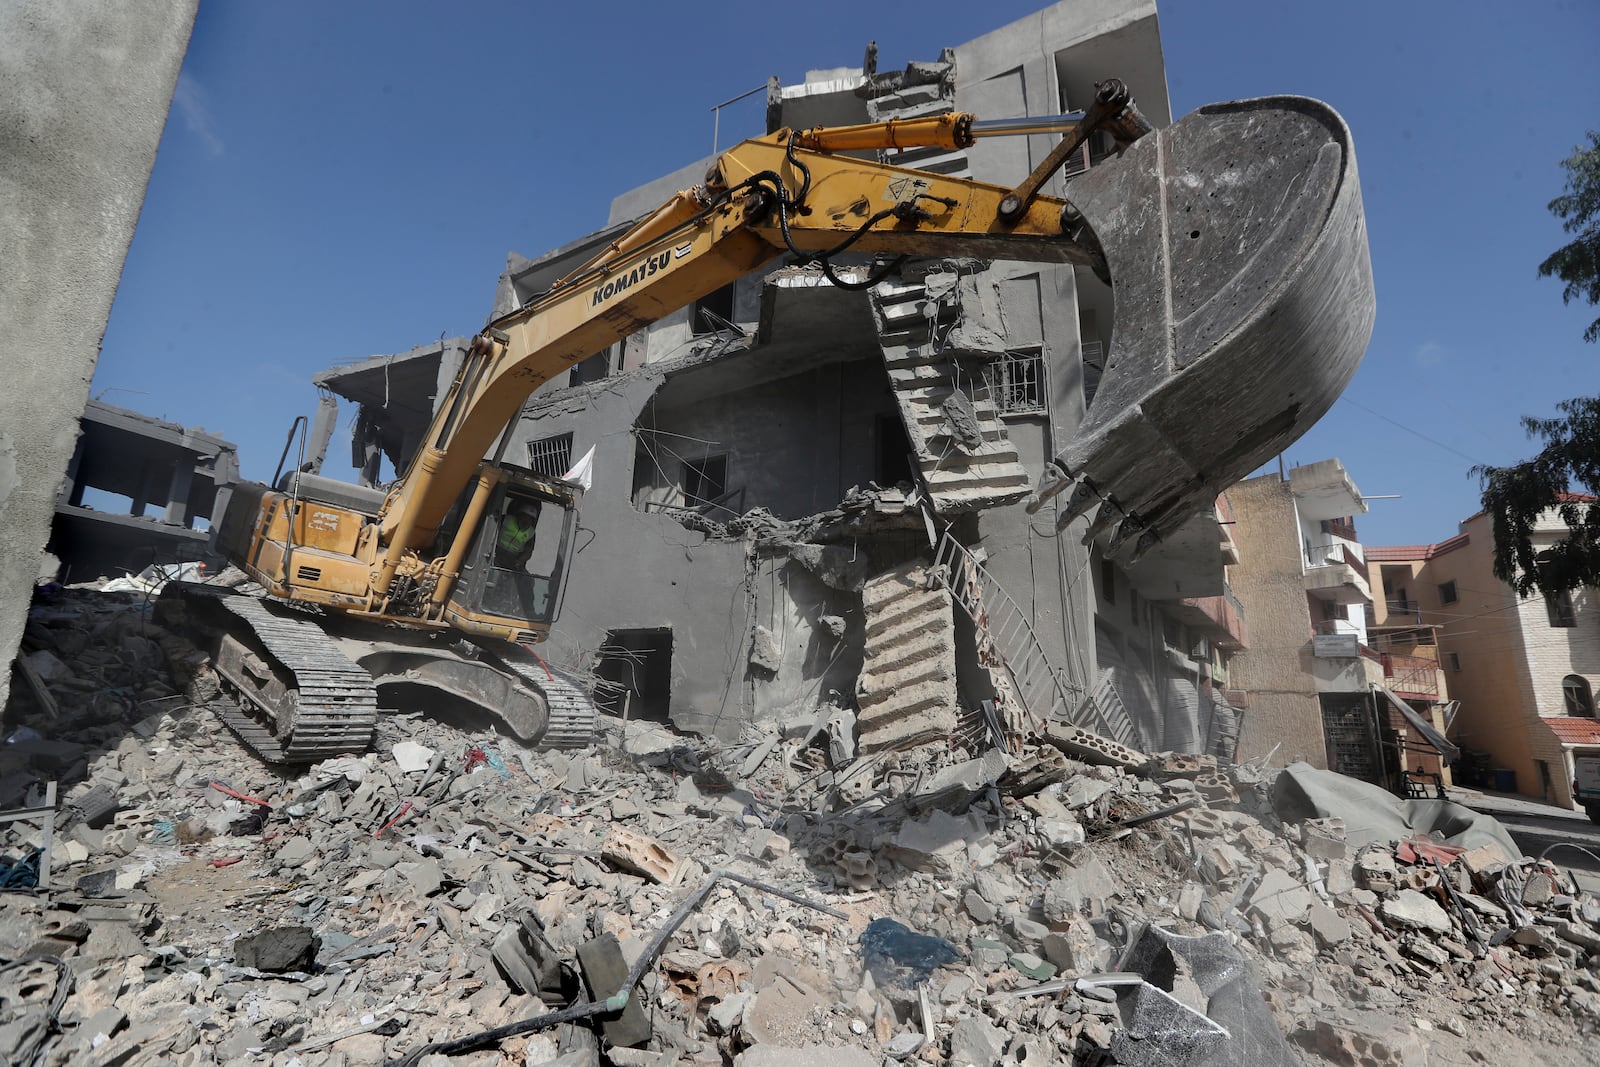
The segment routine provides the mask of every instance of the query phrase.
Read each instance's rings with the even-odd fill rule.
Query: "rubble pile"
[[[622,1065],[1139,1064],[1414,1064],[1428,1055],[1500,1063],[1512,1047],[1552,1065],[1589,1062],[1580,1045],[1600,1022],[1600,902],[1575,890],[1562,869],[1491,846],[1451,847],[1431,838],[1351,846],[1354,833],[1334,817],[1283,823],[1273,811],[1270,776],[1196,756],[1149,757],[1065,727],[1029,742],[964,727],[941,744],[857,755],[849,708],[808,709],[796,722],[753,725],[739,745],[676,736],[657,724],[613,721],[589,752],[540,752],[422,715],[384,717],[373,751],[283,771],[248,756],[205,706],[215,689],[195,650],[153,624],[141,598],[73,594],[35,609],[28,640],[56,709],[23,692],[8,711],[7,731],[29,730],[29,774],[60,783],[47,887],[0,895],[0,1049],[20,1064]],[[3,856],[14,868],[43,835],[18,821]]]

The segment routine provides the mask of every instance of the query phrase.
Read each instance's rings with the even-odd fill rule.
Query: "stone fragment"
[[[1526,906],[1537,908],[1546,905],[1555,894],[1556,890],[1553,878],[1546,871],[1534,871],[1527,876],[1520,901]]]
[[[673,885],[682,873],[684,863],[683,859],[650,836],[623,826],[611,825],[601,845],[601,855],[605,861],[623,870],[638,874],[658,884]]]
[[[1406,939],[1403,948],[1406,953],[1431,965],[1435,968],[1444,968],[1448,966],[1451,956],[1449,952],[1428,940],[1420,937],[1411,937]]]
[[[1500,844],[1493,842],[1489,842],[1460,854],[1454,862],[1459,863],[1480,883],[1488,876],[1504,868],[1511,861]]]
[[[286,867],[298,867],[302,865],[315,855],[315,849],[311,841],[304,837],[295,836],[288,839],[278,851],[276,858],[279,863]]]
[[[1299,921],[1313,903],[1314,897],[1296,878],[1281,870],[1269,870],[1260,882],[1250,897],[1250,908],[1262,918],[1271,928]]]
[[[394,869],[409,882],[417,895],[424,897],[431,896],[441,890],[443,879],[442,871],[438,860],[426,858],[419,861],[397,863]]]
[[[1578,921],[1562,920],[1554,926],[1555,933],[1564,940],[1592,952],[1600,951],[1600,935],[1586,924]]]
[[[961,1019],[955,1024],[951,1034],[951,1050],[948,1062],[951,1067],[997,1067],[1007,1042],[1006,1032],[994,1026],[985,1019],[969,1016]]]
[[[1325,904],[1318,902],[1312,904],[1307,912],[1307,921],[1318,944],[1325,948],[1331,948],[1340,944],[1349,939],[1352,933],[1350,923],[1331,907]]]
[[[782,649],[774,633],[764,626],[757,625],[752,628],[749,662],[752,667],[774,674],[778,671],[782,661]]]
[[[1382,900],[1378,908],[1378,914],[1389,925],[1402,929],[1423,930],[1440,935],[1447,935],[1453,932],[1453,924],[1448,913],[1430,898],[1414,890],[1404,889]]]
[[[234,944],[234,956],[236,965],[266,972],[310,971],[321,941],[308,926],[287,926],[272,928],[238,938]]]
[[[982,924],[993,923],[996,917],[996,911],[993,905],[986,900],[974,889],[968,889],[964,897],[964,904],[968,913],[975,922]]]
[[[1346,856],[1346,833],[1344,820],[1334,817],[1309,819],[1300,824],[1301,845],[1305,852],[1319,860],[1343,860]]]
[[[1402,1022],[1374,1012],[1344,1011],[1330,1018],[1319,1018],[1312,1030],[1300,1032],[1300,1040],[1331,1062],[1349,1067],[1427,1067],[1429,1060],[1428,1043],[1423,1035]]]
[[[905,821],[883,851],[897,863],[909,869],[927,872],[942,878],[953,877],[957,871],[965,868],[965,851],[968,840],[985,836],[988,832],[980,816],[973,812],[959,818],[941,810],[934,810],[925,819]]]
[[[493,958],[516,990],[557,999],[561,993],[561,960],[557,951],[545,936],[543,926],[533,912],[525,912],[517,922],[506,924],[494,941],[491,951]]]
[[[583,979],[593,1000],[608,998],[621,989],[630,968],[615,935],[607,934],[584,943],[576,949]],[[649,1041],[653,1030],[638,994],[630,996],[620,1013],[600,1015],[602,1030],[608,1043],[624,1047],[638,1047]]]

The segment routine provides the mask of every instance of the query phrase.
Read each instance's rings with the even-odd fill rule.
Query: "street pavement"
[[[1600,827],[1592,823],[1584,812],[1566,809],[1512,794],[1484,792],[1463,788],[1450,788],[1449,798],[1479,812],[1493,816],[1502,823],[1525,854],[1535,857],[1547,853],[1551,862],[1570,870],[1581,888],[1600,895]]]

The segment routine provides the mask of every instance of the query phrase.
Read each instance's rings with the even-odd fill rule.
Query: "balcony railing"
[[[1389,688],[1399,694],[1438,697],[1438,663],[1430,658],[1384,653],[1382,657],[1383,670]]]

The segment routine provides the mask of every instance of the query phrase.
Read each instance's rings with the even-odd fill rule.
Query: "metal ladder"
[[[980,661],[991,667],[1003,667],[1020,708],[1008,708],[1010,730],[1020,733],[1036,733],[1042,720],[1064,721],[1129,745],[1135,729],[1113,688],[1108,699],[1101,693],[1110,687],[1103,683],[1090,695],[1062,675],[1048,660],[1032,626],[1022,609],[973,555],[947,532],[937,542],[933,572],[971,619],[976,627]]]

